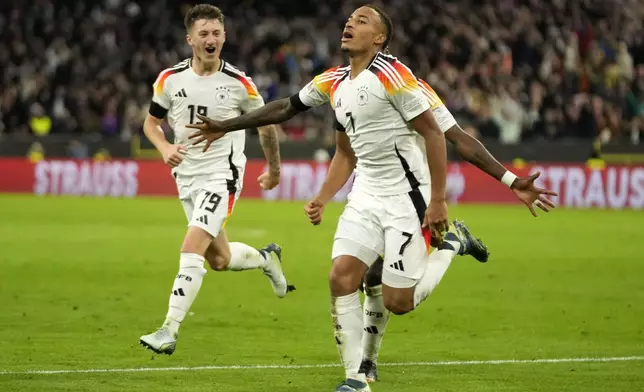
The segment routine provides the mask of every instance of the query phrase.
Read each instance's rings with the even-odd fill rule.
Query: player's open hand
[[[324,205],[316,199],[313,199],[306,204],[304,208],[305,213],[313,225],[318,225],[321,223],[324,210]]]
[[[274,188],[279,185],[280,179],[280,174],[273,172],[265,172],[258,177],[258,182],[261,188],[265,190],[270,190]]]
[[[540,171],[528,177],[516,178],[512,185],[512,189],[519,200],[520,200],[527,206],[534,217],[538,217],[534,208],[535,206],[546,212],[548,212],[556,206],[547,196],[557,196],[557,193],[550,190],[537,187],[534,185],[534,181],[540,176]]]
[[[187,151],[186,147],[182,145],[174,144],[168,144],[161,152],[164,162],[169,166],[173,168],[177,166],[182,162]]]
[[[194,139],[192,145],[198,144],[204,141],[206,141],[203,152],[207,151],[211,144],[216,140],[222,137],[226,134],[223,130],[222,123],[221,121],[217,121],[197,113],[196,116],[203,122],[194,124],[187,124],[185,128],[197,129],[197,131],[189,135],[189,139]]]
[[[432,237],[438,239],[442,239],[443,233],[447,231],[449,227],[447,202],[444,200],[431,200],[427,209],[426,209],[423,227],[428,227],[432,232]]]

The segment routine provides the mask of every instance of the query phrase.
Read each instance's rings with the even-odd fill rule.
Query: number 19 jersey
[[[372,195],[395,195],[407,193],[423,184],[429,184],[429,171],[421,149],[418,144],[416,133],[408,123],[431,107],[416,78],[406,66],[393,57],[379,53],[368,67],[352,80],[350,76],[350,67],[335,67],[317,76],[299,92],[298,98],[304,106],[313,107],[329,102],[335,112],[337,129],[346,132],[357,158],[356,176],[353,187],[354,192],[365,192]]]
[[[231,132],[214,142],[206,153],[202,152],[203,143],[196,146],[191,145],[192,141],[187,137],[194,131],[185,125],[201,122],[195,115],[199,114],[219,120],[230,119],[263,106],[264,102],[252,80],[239,70],[222,59],[218,72],[205,76],[200,76],[193,71],[190,58],[170,68],[162,71],[153,85],[154,91],[150,112],[154,117],[163,118],[167,116],[167,120],[175,135],[175,143],[185,145],[188,150],[182,163],[172,171],[178,183],[207,182],[214,181],[227,183],[232,187],[241,188],[242,176],[246,161],[244,153],[245,143],[245,131]]]

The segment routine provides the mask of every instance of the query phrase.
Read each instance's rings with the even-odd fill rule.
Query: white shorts
[[[237,189],[220,182],[214,182],[197,185],[193,184],[189,185],[178,185],[179,197],[188,221],[188,226],[195,226],[203,229],[214,237],[217,237],[219,233],[225,226],[228,219],[232,214],[235,204],[241,193],[241,189]]]
[[[397,288],[413,287],[422,276],[427,264],[426,260],[430,249],[430,231],[421,228],[428,200],[428,191],[424,185],[422,190],[416,189],[406,194],[387,196],[377,196],[362,192],[352,191],[349,195],[347,204],[338,222],[332,254],[333,258],[344,255],[355,256],[370,267],[379,256],[384,254],[384,263],[382,280],[385,285]]]

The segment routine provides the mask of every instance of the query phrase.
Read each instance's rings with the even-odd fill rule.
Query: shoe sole
[[[486,263],[489,258],[489,252],[487,246],[479,238],[473,237],[466,225],[462,222],[457,220],[458,221],[454,221],[454,225],[458,231],[460,231],[467,239],[471,244],[473,250],[468,253],[472,256],[478,261],[482,263]]]
[[[139,342],[141,346],[150,350],[157,354],[159,354],[172,355],[174,352],[176,347],[176,343],[170,345],[169,347],[165,348],[157,349],[149,344],[143,340],[140,340]]]

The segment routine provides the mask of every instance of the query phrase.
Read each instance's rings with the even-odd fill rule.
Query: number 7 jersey
[[[350,66],[333,68],[317,76],[299,92],[298,97],[302,104],[307,107],[318,106],[328,101],[335,112],[337,130],[346,132],[357,159],[356,175],[353,188],[374,195],[394,195],[407,193],[421,185],[429,184],[429,172],[423,150],[419,146],[417,136],[409,122],[432,107],[413,73],[404,65],[393,57],[379,53],[368,67],[352,80],[350,76]]]
[[[192,141],[187,137],[195,130],[185,127],[189,124],[201,122],[195,115],[199,114],[219,120],[229,119],[262,107],[264,102],[252,80],[236,68],[222,59],[218,72],[205,76],[199,76],[192,69],[190,58],[170,68],[162,71],[153,85],[154,93],[150,110],[151,115],[158,118],[166,118],[174,133],[174,143],[186,146],[188,150],[183,162],[172,171],[178,182],[188,181],[192,183],[194,176],[204,181],[226,181],[233,186],[241,187],[241,177],[247,160],[244,154],[245,142],[245,130],[231,132],[214,142],[206,153],[202,152],[203,143],[196,146],[191,145]]]

